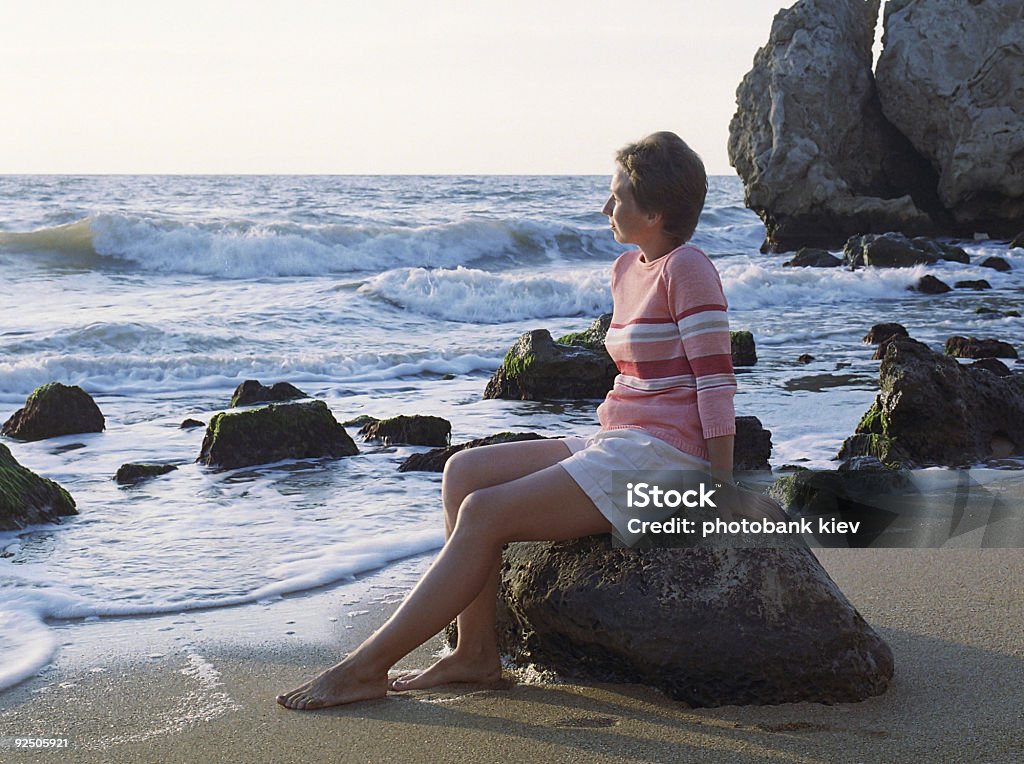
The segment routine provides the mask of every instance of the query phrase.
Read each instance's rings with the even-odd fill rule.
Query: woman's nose
[[[610,217],[612,213],[614,204],[614,199],[610,196],[607,200],[602,210],[602,214]]]

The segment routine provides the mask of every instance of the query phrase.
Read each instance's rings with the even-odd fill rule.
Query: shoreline
[[[470,755],[479,761],[623,761],[822,762],[879,760],[1008,761],[1024,756],[1024,717],[1019,705],[1019,678],[1024,669],[1024,560],[1018,550],[815,550],[835,582],[894,651],[897,675],[886,694],[853,705],[798,704],[694,709],[637,685],[534,684],[521,680],[500,691],[457,687],[390,695],[387,699],[315,712],[291,712],[275,704],[273,696],[332,663],[380,624],[433,556],[423,555],[331,589],[257,605],[156,617],[113,619],[56,627],[79,629],[72,648],[62,648],[50,670],[0,694],[0,737],[33,736],[69,738],[68,750],[3,750],[9,761],[162,761],[302,761],[330,759],[341,761],[450,761]],[[441,644],[435,637],[399,665],[424,666]]]

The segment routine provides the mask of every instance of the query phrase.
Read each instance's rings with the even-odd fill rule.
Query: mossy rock
[[[176,465],[164,464],[128,463],[122,465],[115,475],[114,480],[120,485],[133,485],[168,473],[177,469]]]
[[[224,470],[285,460],[350,456],[358,453],[358,449],[343,427],[335,419],[324,401],[270,405],[253,409],[218,414],[210,420],[197,462]]]
[[[78,514],[72,497],[67,491],[55,482],[37,475],[18,463],[6,446],[0,444],[0,530],[14,530],[33,524],[45,522],[57,522],[59,517]]]
[[[555,340],[556,343],[561,344],[587,348],[593,350],[604,350],[605,337],[610,326],[612,314],[608,313],[598,317],[587,330],[564,335]]]
[[[26,401],[25,405],[7,420],[0,431],[4,435],[24,441],[36,441],[64,435],[97,432],[105,430],[105,420],[100,410],[90,395],[80,387],[54,382],[42,386],[33,391]]]
[[[538,329],[523,334],[507,353],[502,365],[488,383],[484,393],[484,399],[497,398],[519,400],[559,400],[602,399],[611,389],[618,371],[603,345],[598,349],[577,345],[556,343],[546,329]]]
[[[757,362],[756,346],[754,338],[751,332],[743,330],[730,332],[730,341],[733,367],[746,366],[755,366]]]
[[[442,417],[417,415],[413,416],[400,415],[395,417],[375,421],[365,424],[358,433],[367,441],[377,440],[389,445],[447,446],[450,442],[451,430],[451,423]]]

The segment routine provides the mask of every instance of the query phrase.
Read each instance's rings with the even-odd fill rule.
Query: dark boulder
[[[844,262],[852,267],[868,266],[873,267],[910,267],[922,264],[933,264],[939,260],[939,256],[920,248],[908,237],[900,233],[891,232],[883,234],[869,234],[851,237],[844,247]]]
[[[910,288],[911,291],[916,291],[925,294],[942,294],[952,291],[952,288],[937,278],[929,274],[922,277],[915,286]]]
[[[456,453],[465,449],[502,443],[544,439],[544,437],[535,433],[518,433],[504,432],[498,434],[443,448],[437,448],[427,452],[412,455],[403,462],[398,468],[400,472],[415,471],[443,472],[444,466],[448,459]]]
[[[881,360],[884,356],[886,345],[896,337],[908,337],[909,335],[905,327],[898,323],[882,323],[873,325],[862,341],[866,343],[874,344],[878,345],[872,357],[873,360]]]
[[[1010,369],[1003,363],[995,358],[989,357],[977,360],[967,366],[972,369],[982,369],[997,375],[998,376],[1007,376],[1011,374]]]
[[[893,653],[849,603],[808,549],[613,549],[606,535],[565,542],[512,543],[505,549],[498,606],[498,649],[514,664],[577,679],[648,684],[694,707],[807,701],[829,703],[858,701],[885,692],[893,673]]]
[[[207,425],[201,421],[196,419],[188,418],[183,421],[179,427],[179,429],[193,429],[199,427],[204,427]]]
[[[562,400],[603,398],[611,388],[618,370],[605,348],[594,349],[555,342],[547,330],[537,329],[523,334],[507,353],[503,363],[488,382],[483,397],[487,399],[499,398],[519,400]]]
[[[448,420],[434,416],[410,416],[400,415],[392,418],[377,420],[364,424],[358,432],[366,441],[380,441],[386,445],[446,446],[450,443],[451,424]]]
[[[972,337],[953,336],[946,340],[944,351],[947,355],[960,358],[1017,358],[1018,354],[1014,347],[1008,343],[994,339],[979,339]]]
[[[0,531],[15,530],[32,524],[59,521],[58,517],[76,515],[75,502],[67,491],[55,482],[38,476],[17,462],[7,447],[0,443]]]
[[[872,326],[864,337],[862,341],[869,344],[881,345],[893,337],[898,336],[909,337],[909,333],[904,326],[898,323],[880,323]]]
[[[808,364],[814,361],[816,359],[812,355],[808,354],[801,354],[797,359],[797,363],[804,364]]]
[[[70,434],[100,432],[105,429],[105,420],[94,400],[82,388],[54,382],[39,387],[28,397],[24,407],[16,412],[4,423],[0,433],[24,441],[35,441]]]
[[[1008,248],[1024,248],[1024,232],[1020,232],[1011,242]]]
[[[197,462],[222,469],[228,469],[275,462],[283,460],[350,456],[358,453],[358,449],[343,427],[335,419],[324,401],[278,404],[235,412],[225,412],[216,415],[210,420]]]
[[[736,420],[736,433],[734,441],[734,470],[738,471],[755,470],[770,470],[769,459],[772,451],[771,432],[764,428],[759,419],[754,416],[738,416]]]
[[[987,280],[964,280],[962,281],[958,281],[954,283],[954,288],[959,289],[988,290],[993,288]]]
[[[730,333],[730,341],[733,367],[739,367],[754,366],[757,362],[756,346],[754,338],[751,332],[747,331],[735,331]]]
[[[168,473],[177,469],[176,465],[166,464],[126,463],[120,467],[113,478],[119,485],[133,485]]]
[[[838,267],[843,265],[843,261],[839,258],[831,254],[827,250],[805,247],[798,250],[793,258],[782,265],[785,267],[810,267],[823,268]]]
[[[995,256],[990,256],[979,263],[979,266],[993,269],[1000,272],[1006,272],[1011,270],[1010,264],[1003,258]]]
[[[896,338],[888,343],[880,369],[880,394],[856,427],[856,434],[845,441],[838,457],[842,460],[855,456],[872,455],[889,466],[969,466],[986,460],[996,454],[996,445],[1009,442],[1011,454],[1024,455],[1024,375],[997,376],[986,370],[963,366],[951,357],[933,351],[922,343],[906,338]]]
[[[910,240],[915,247],[922,251],[933,255],[939,259],[964,264],[970,264],[970,257],[964,249],[955,245],[945,243],[925,237],[915,237]]]
[[[229,404],[231,408],[265,402],[278,402],[310,397],[305,393],[287,382],[279,382],[270,387],[265,386],[256,380],[246,380],[236,388]]]

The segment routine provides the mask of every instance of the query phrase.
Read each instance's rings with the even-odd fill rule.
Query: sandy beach
[[[275,692],[292,686],[357,643],[388,615],[410,579],[429,561],[423,556],[339,588],[247,607],[150,618],[100,620],[87,626],[90,636],[61,651],[50,669],[0,696],[0,730],[4,761],[158,762],[461,761],[839,762],[922,761],[1003,763],[1024,761],[1024,713],[1019,702],[1024,669],[1024,559],[1019,550],[825,550],[818,553],[833,578],[894,650],[897,676],[887,694],[858,704],[691,709],[640,686],[534,684],[509,677],[508,689],[449,688],[390,696],[385,700],[310,713],[289,712],[273,703]],[[67,738],[68,748],[30,752],[13,747],[15,737]],[[401,665],[424,665],[441,644],[434,639]]]

